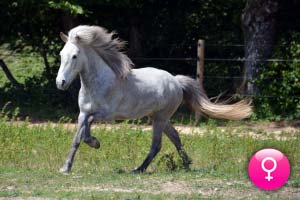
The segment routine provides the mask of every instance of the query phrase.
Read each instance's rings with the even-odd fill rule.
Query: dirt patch
[[[102,184],[90,185],[84,184],[84,186],[64,186],[55,192],[93,192],[124,193],[134,193],[160,195],[170,195],[170,199],[174,195],[194,195],[205,198],[217,197],[223,199],[272,199],[276,198],[287,199],[300,199],[300,188],[292,187],[288,184],[276,191],[262,191],[251,184],[250,181],[232,180],[224,180],[216,178],[199,178],[191,180],[167,180],[148,177],[150,178],[146,180],[138,180],[132,184],[126,185],[126,183],[116,184]],[[8,199],[17,200],[47,200],[52,198],[30,197],[13,197],[9,198],[0,198],[0,200]],[[1,189],[8,190],[14,189],[15,188],[1,186]]]
[[[190,193],[189,187],[187,183],[183,181],[173,181],[175,182],[168,181],[170,182],[163,183],[161,187],[161,188],[163,192],[164,193],[179,194],[183,194]]]
[[[101,185],[95,186],[71,187],[62,191],[69,191],[107,192],[115,193],[113,192],[130,193],[147,193],[157,195],[161,194],[180,195],[187,195],[196,194],[203,197],[221,197],[233,199],[259,199],[263,196],[270,199],[275,198],[291,199],[290,198],[296,199],[300,199],[300,189],[286,186],[278,190],[269,192],[270,191],[263,191],[256,188],[250,183],[241,181],[226,181],[214,179],[209,179],[205,178],[191,181],[171,181],[155,180],[157,181],[150,180],[147,182],[141,183],[138,188],[133,186],[129,187],[121,186]],[[153,188],[153,183],[155,182],[155,188]]]
[[[300,128],[299,126],[300,122],[296,121],[291,122],[275,122],[249,123],[245,124],[245,123],[240,126],[231,125],[215,127],[222,132],[228,132],[235,135],[242,137],[246,137],[250,136],[256,139],[267,139],[271,137],[278,140],[284,140],[295,139],[297,134],[300,135]],[[199,135],[201,136],[210,132],[211,130],[206,127],[202,127],[179,125],[174,125],[180,134],[191,135]],[[72,131],[76,131],[77,127],[77,123],[65,123],[61,124],[55,123],[47,123],[40,122],[36,123],[31,123],[28,125],[29,127],[44,126],[50,126],[54,128],[58,126],[62,126],[62,127]],[[92,126],[92,129],[97,129],[116,130],[124,128],[124,124],[101,124],[97,123]],[[140,130],[148,132],[152,132],[152,127],[148,125],[139,125],[129,124],[125,127],[136,130]],[[25,123],[21,121],[19,122],[13,122],[20,125]]]
[[[49,198],[34,197],[4,197],[6,198],[0,197],[0,200],[53,200]]]

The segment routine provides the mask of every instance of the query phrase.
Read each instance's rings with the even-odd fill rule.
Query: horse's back
[[[179,83],[174,76],[164,70],[160,70],[155,68],[147,67],[148,68],[133,69],[131,73],[127,77],[126,84],[124,84],[124,93],[126,101],[127,106],[120,106],[124,109],[130,109],[132,114],[133,113],[144,115],[152,114],[159,111],[164,111],[172,113],[176,110],[182,101],[183,92]]]
[[[166,71],[150,67],[145,67],[147,68],[133,69],[129,79],[131,79],[132,82],[137,88],[143,90],[140,92],[144,93],[143,92],[151,91],[159,95],[170,95],[172,96],[174,94],[178,96],[178,93],[182,93],[182,90],[180,85],[176,78],[172,75]]]

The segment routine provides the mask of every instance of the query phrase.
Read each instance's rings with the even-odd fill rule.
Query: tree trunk
[[[45,47],[42,47],[41,54],[42,57],[44,62],[46,72],[47,76],[49,76],[51,72],[50,69],[50,65],[48,61],[47,54]]]
[[[139,26],[139,21],[137,17],[135,16],[130,19],[129,42],[129,49],[128,53],[130,57],[138,57],[142,55],[142,37],[140,33]]]
[[[254,83],[252,82],[259,74],[259,67],[263,62],[261,61],[269,58],[272,54],[274,46],[276,39],[277,26],[276,20],[276,16],[278,9],[279,0],[247,0],[246,6],[243,12],[242,17],[242,21],[244,33],[245,43],[245,58],[246,60],[244,64],[244,80],[241,88],[244,93],[252,95],[257,94],[258,90]]]
[[[17,87],[21,87],[21,84],[15,79],[10,71],[7,66],[5,62],[3,61],[5,60],[0,59],[0,65],[9,81],[15,86]]]

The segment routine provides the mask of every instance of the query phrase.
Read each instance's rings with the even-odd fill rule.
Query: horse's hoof
[[[189,160],[183,162],[183,168],[187,171],[191,171],[190,166],[192,164],[192,160],[189,159]]]
[[[185,166],[183,166],[183,168],[186,172],[190,172],[191,171],[191,167],[190,169],[189,165]]]
[[[60,168],[59,172],[64,174],[68,174],[69,173],[71,169],[69,167],[65,166],[61,167],[63,168]]]
[[[139,174],[144,173],[144,170],[139,169],[135,169],[131,171],[131,174]]]
[[[86,145],[87,144],[91,147],[97,149],[101,148],[100,147],[100,142],[96,139],[98,138],[92,137],[85,141]]]
[[[190,159],[183,161],[183,165],[186,167],[188,167],[192,164],[192,160]]]

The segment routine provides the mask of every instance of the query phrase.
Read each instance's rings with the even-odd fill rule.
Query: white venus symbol
[[[270,180],[274,178],[271,176],[271,172],[275,171],[277,167],[277,163],[275,159],[271,157],[266,157],[262,160],[261,164],[261,168],[262,166],[263,171],[267,172],[267,176],[264,178],[267,179],[268,181],[272,181]],[[273,162],[273,167],[270,169],[266,169],[265,164],[266,160],[267,161],[269,160]]]

